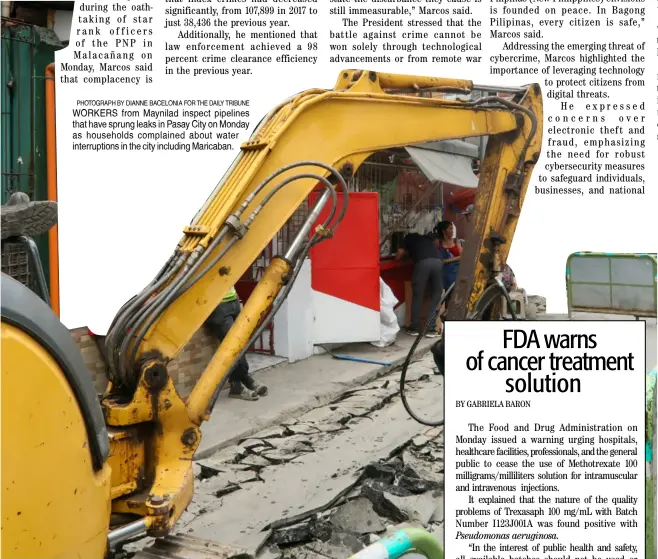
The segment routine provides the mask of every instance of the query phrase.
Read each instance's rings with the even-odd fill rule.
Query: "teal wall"
[[[2,80],[1,113],[1,203],[5,204],[12,192],[21,191],[27,193],[32,200],[46,200],[47,196],[46,125],[45,118],[45,68],[54,61],[56,51],[64,47],[52,30],[2,19],[1,76]],[[45,273],[48,280],[48,245],[47,234],[36,239]]]

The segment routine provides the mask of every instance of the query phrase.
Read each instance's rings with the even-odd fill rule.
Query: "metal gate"
[[[46,166],[45,73],[47,65],[54,61],[54,52],[64,46],[51,29],[29,25],[7,18],[2,18],[1,75],[2,79],[1,104],[1,202],[3,206],[11,194],[18,191],[28,194],[31,200],[47,200]],[[2,271],[29,285],[31,271],[26,267],[28,256],[23,247],[2,244]],[[48,235],[41,235],[35,239],[41,258],[42,265],[47,279],[49,270]]]
[[[379,192],[383,208],[379,213],[383,215],[380,227],[382,236],[386,236],[386,229],[394,223],[400,228],[400,221],[404,221],[404,227],[410,227],[408,217],[410,213],[426,213],[435,223],[436,213],[440,211],[441,192],[440,188],[434,188],[417,166],[411,163],[397,165],[388,163],[391,152],[377,152],[361,165],[356,174],[348,182],[348,192]],[[254,262],[250,271],[240,281],[238,286],[243,298],[248,297],[274,256],[285,253],[309,215],[308,197],[296,210],[283,227]],[[271,321],[249,351],[274,355],[274,325]],[[389,183],[397,187],[387,194],[383,189]],[[431,191],[429,196],[418,196],[420,190]]]
[[[619,314],[640,317],[657,317],[656,283],[658,276],[658,266],[655,254],[622,254],[578,252],[569,256],[567,261],[566,276],[568,304],[568,312],[585,312]]]

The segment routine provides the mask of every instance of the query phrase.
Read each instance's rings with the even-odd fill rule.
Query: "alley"
[[[175,535],[194,537],[244,549],[250,555],[269,559],[302,557],[344,559],[401,523],[409,523],[426,528],[442,540],[443,448],[443,428],[426,428],[409,417],[399,399],[399,374],[397,370],[376,380],[342,394],[329,403],[217,452],[195,463],[195,497],[176,527]],[[429,420],[439,420],[443,414],[443,377],[433,374],[432,357],[426,356],[409,367],[409,400],[416,413]],[[154,543],[151,539],[143,539],[124,546],[124,557]],[[144,553],[137,553],[135,559],[149,557]]]

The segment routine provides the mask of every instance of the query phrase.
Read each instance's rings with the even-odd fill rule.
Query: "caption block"
[[[628,321],[559,321],[524,323],[467,321],[446,323],[445,438],[445,545],[446,559],[644,559],[645,547],[645,323]]]

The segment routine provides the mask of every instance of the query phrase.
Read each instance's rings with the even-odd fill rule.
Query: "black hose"
[[[415,414],[408,402],[405,391],[406,385],[406,374],[415,352],[421,340],[429,330],[430,326],[436,322],[436,317],[443,303],[447,299],[456,284],[454,282],[450,288],[446,291],[433,314],[427,322],[424,329],[413,343],[402,367],[400,379],[400,396],[405,409],[412,419],[423,425],[430,427],[435,427],[444,425],[444,419],[433,422],[422,419]],[[486,288],[475,306],[476,311],[470,320],[480,320],[484,314],[496,300],[496,293],[498,292],[505,297],[510,307],[510,311],[513,320],[519,320],[512,307],[508,291],[498,278],[495,283]],[[445,336],[437,342],[437,345],[441,343],[445,344]],[[440,372],[445,374],[445,370]]]
[[[469,106],[475,106],[488,103],[494,103],[502,105],[513,110],[516,110],[525,114],[531,120],[531,128],[525,141],[518,161],[516,172],[520,172],[525,162],[525,156],[529,146],[536,133],[538,126],[538,121],[536,115],[529,109],[506,99],[495,96],[491,96],[489,97],[484,97],[468,103]]]
[[[273,318],[287,297],[293,286],[310,251],[311,247],[326,239],[326,237],[315,233],[309,239],[294,264],[293,272],[283,289],[275,298],[268,314],[260,323],[231,366],[228,372],[216,388],[208,406],[208,411],[212,410],[220,393],[230,376],[231,370],[238,361],[245,356],[248,350],[255,342],[266,326]],[[337,174],[338,181],[343,186],[344,196],[343,204],[341,210],[336,218],[335,223],[329,224],[335,213],[335,206],[337,203],[337,199],[335,191],[332,185],[324,183],[325,188],[328,188],[332,194],[332,200],[333,204],[332,209],[322,226],[330,231],[334,230],[342,220],[346,212],[348,200],[347,186],[342,176]]]
[[[415,414],[409,403],[405,392],[406,384],[406,377],[408,368],[412,361],[414,355],[418,346],[429,330],[431,326],[436,324],[436,319],[442,305],[453,290],[455,283],[453,283],[443,295],[434,312],[429,316],[424,328],[412,345],[402,366],[400,380],[400,395],[402,403],[406,411],[414,420],[423,425],[431,427],[440,426],[444,424],[444,419],[434,422],[429,421],[422,419]]]
[[[253,220],[257,214],[271,199],[277,192],[290,183],[302,178],[313,178],[318,180],[324,184],[327,189],[331,192],[334,203],[332,207],[328,221],[335,215],[336,197],[335,191],[332,186],[326,178],[319,175],[311,174],[301,174],[288,178],[271,191],[249,217],[245,225]],[[215,266],[220,259],[226,254],[228,247],[224,247],[226,248],[220,253],[208,264],[204,270],[200,273],[185,287],[185,292],[193,286],[211,269]],[[172,302],[176,300],[183,293],[180,293]]]
[[[138,295],[125,305],[123,310],[118,313],[115,322],[108,333],[106,340],[106,346],[108,349],[108,359],[110,379],[115,382],[120,379],[122,370],[121,365],[121,350],[131,324],[139,318],[141,311],[151,308],[148,304],[138,310],[138,307],[143,304],[180,270],[183,264],[182,256],[178,255],[177,260],[171,259],[164,274],[157,278]],[[125,337],[115,341],[115,338],[122,335]],[[119,346],[119,340],[123,341]]]

